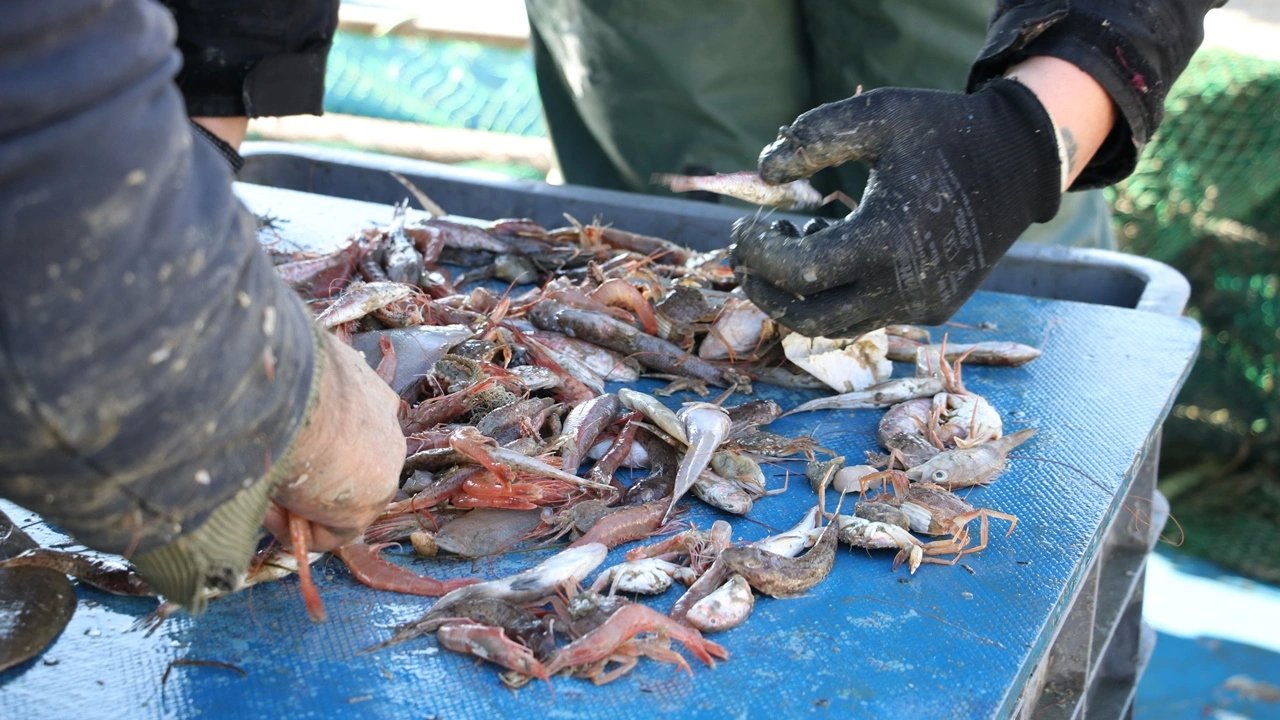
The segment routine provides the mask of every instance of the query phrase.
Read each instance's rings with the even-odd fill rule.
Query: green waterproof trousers
[[[857,89],[896,86],[962,90],[971,64],[981,47],[993,1],[985,0],[526,0],[540,91],[559,165],[567,183],[641,192],[662,192],[650,182],[654,173],[730,172],[755,168],[760,149],[775,138],[777,129],[808,109],[853,95]],[[1027,230],[1021,241],[1104,248],[1115,246],[1109,208],[1099,190],[1065,195],[1057,218]],[[814,183],[824,194],[838,188],[856,199],[865,183],[867,168],[855,163],[815,176]]]

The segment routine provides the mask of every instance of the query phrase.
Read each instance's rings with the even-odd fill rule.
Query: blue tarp
[[[433,601],[370,590],[356,584],[336,560],[320,562],[318,584],[329,610],[329,622],[317,626],[306,618],[294,578],[258,587],[212,604],[205,616],[172,618],[150,637],[129,627],[155,604],[79,590],[83,602],[70,626],[42,657],[0,676],[0,717],[164,716],[395,717],[647,717],[668,712],[694,717],[818,715],[964,717],[1008,715],[1047,645],[1101,540],[1100,531],[1117,511],[1140,515],[1144,509],[1118,506],[1194,357],[1200,332],[1191,320],[1110,307],[979,292],[944,329],[954,341],[1005,339],[1039,346],[1044,356],[1022,368],[965,368],[965,382],[1002,412],[1007,432],[1034,426],[1039,434],[1015,452],[1008,471],[991,486],[966,492],[969,502],[1019,516],[1017,531],[1005,538],[1003,522],[993,521],[991,547],[956,566],[923,566],[917,574],[891,570],[891,554],[841,550],[830,578],[802,598],[760,600],[747,624],[714,637],[732,656],[712,670],[696,664],[690,677],[670,666],[643,660],[633,673],[606,687],[563,677],[514,692],[502,687],[492,667],[437,648],[434,639],[420,639],[368,655],[359,651],[388,637],[391,628],[423,613]],[[282,225],[285,236],[322,226],[342,235],[390,216],[386,207],[242,186],[253,209],[298,221]],[[816,501],[797,462],[769,468],[775,488],[791,472],[789,491],[760,501],[748,519],[724,516],[693,501],[688,519],[703,527],[720,516],[733,522],[736,539],[751,540],[790,526]],[[875,430],[881,411],[814,412],[777,421],[770,429],[788,435],[806,434],[855,461],[876,447]],[[433,577],[502,576],[531,565],[546,554],[515,554],[474,563],[423,559],[391,551],[393,559]],[[789,407],[818,394],[758,386],[757,393]],[[176,658],[236,664],[245,674],[202,666],[168,666]],[[650,603],[665,612],[678,596],[674,590]]]

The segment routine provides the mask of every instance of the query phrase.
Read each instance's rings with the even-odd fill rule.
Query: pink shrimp
[[[620,278],[612,278],[604,282],[591,293],[590,298],[610,307],[622,307],[632,312],[643,330],[650,335],[658,336],[658,329],[652,305],[648,299],[644,297],[634,285]]]
[[[459,622],[442,625],[437,632],[438,643],[445,648],[457,652],[471,654],[513,671],[549,682],[550,674],[544,665],[535,657],[530,649],[508,638],[502,628],[475,623]]]
[[[376,374],[389,385],[393,385],[397,367],[397,360],[393,343],[392,342],[390,336],[384,335],[379,340],[379,350],[381,354],[381,358],[375,370]]]
[[[644,605],[628,604],[619,609],[602,624],[594,630],[559,650],[546,668],[549,674],[554,674],[567,668],[587,665],[607,658],[617,651],[619,647],[640,633],[656,632],[677,640],[705,664],[714,667],[714,658],[728,659],[728,651],[716,643],[707,640],[696,630],[680,623]]]
[[[576,547],[591,543],[600,543],[611,549],[624,543],[649,537],[663,527],[663,516],[666,503],[664,499],[640,505],[623,507],[599,519],[587,532],[571,543],[569,547]]]
[[[442,581],[419,575],[387,561],[381,557],[380,550],[395,543],[369,545],[358,541],[334,550],[334,554],[346,565],[356,580],[369,587],[386,591],[432,597],[439,597],[459,588],[479,583],[474,577]]]
[[[327,614],[322,600],[311,576],[308,548],[311,539],[310,522],[304,518],[286,510],[286,514],[290,538],[291,549],[297,564],[300,591],[309,616],[315,622],[324,622]]]

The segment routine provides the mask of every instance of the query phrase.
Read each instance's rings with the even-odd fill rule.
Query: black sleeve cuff
[[[338,0],[264,0],[248,3],[231,0],[163,0],[173,14],[178,27],[178,47],[183,56],[183,68],[175,80],[182,91],[189,116],[279,116],[305,114],[322,115],[326,63],[338,22]]]
[[[237,174],[242,168],[245,161],[235,148],[198,123],[191,121],[191,126],[197,134],[210,144],[213,148],[228,164],[233,174]]]
[[[1222,4],[1220,0],[1118,2],[1111,0],[1035,0],[1028,2],[1001,0],[993,17],[985,45],[969,74],[970,91],[1025,58],[1036,55],[1056,57],[1071,63],[1092,76],[1112,98],[1121,119],[1070,189],[1080,190],[1109,185],[1132,173],[1139,154],[1160,123],[1168,89],[1186,66],[1202,38],[1202,19],[1210,7]]]

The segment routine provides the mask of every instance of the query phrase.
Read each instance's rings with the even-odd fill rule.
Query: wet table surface
[[[433,600],[374,591],[357,585],[339,562],[327,557],[315,566],[330,620],[314,625],[306,616],[293,578],[256,587],[212,604],[202,617],[175,616],[150,635],[132,627],[156,606],[152,600],[117,598],[79,587],[80,606],[69,626],[42,656],[0,675],[0,717],[168,716],[329,717],[644,717],[677,712],[686,717],[745,716],[769,707],[781,717],[820,715],[962,717],[1007,715],[1046,648],[1113,515],[1141,523],[1145,508],[1121,507],[1122,498],[1194,358],[1200,330],[1189,320],[1118,308],[979,292],[944,329],[953,341],[1014,340],[1043,348],[1043,357],[1021,368],[965,368],[968,388],[987,397],[1004,418],[1006,433],[1033,426],[1038,435],[1013,453],[1009,469],[991,486],[962,492],[970,503],[1017,515],[1020,523],[1010,538],[994,519],[991,546],[953,566],[925,565],[914,575],[891,569],[892,553],[841,549],[830,577],[803,597],[781,600],[761,597],[746,624],[714,637],[732,657],[712,670],[695,663],[692,677],[669,665],[644,660],[626,677],[602,688],[564,676],[514,692],[503,687],[492,667],[438,648],[433,638],[414,640],[370,655],[359,652],[425,611]],[[238,188],[253,210],[279,216],[278,236],[332,243],[369,223],[387,223],[390,208],[251,186]],[[766,468],[775,488],[790,474],[788,492],[761,500],[747,519],[725,516],[693,499],[687,519],[703,528],[721,516],[733,522],[736,540],[753,540],[793,525],[816,500],[797,461]],[[875,429],[882,410],[816,412],[780,419],[768,429],[788,435],[808,434],[855,463],[876,446]],[[549,554],[529,552],[472,562],[414,558],[408,548],[387,553],[395,561],[434,577],[500,577],[527,567]],[[755,392],[788,408],[821,393],[758,385]],[[62,538],[30,513],[0,505],[46,545]],[[678,596],[679,586],[647,603],[666,612]],[[239,669],[179,663],[175,660],[218,661]],[[625,547],[610,554],[605,566],[621,559]],[[673,407],[691,396],[668,398]]]

